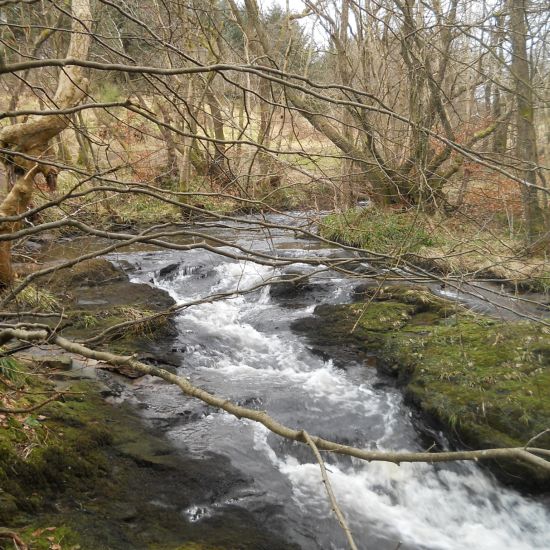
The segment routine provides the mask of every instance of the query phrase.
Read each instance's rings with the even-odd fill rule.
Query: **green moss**
[[[430,417],[440,422],[461,444],[474,448],[507,447],[523,446],[530,439],[550,427],[550,336],[544,327],[530,322],[501,322],[469,313],[451,303],[431,295],[424,290],[406,286],[364,291],[365,302],[351,305],[323,306],[316,309],[316,325],[305,326],[310,338],[326,343],[350,343],[368,352],[377,352],[387,369],[405,384],[407,397]],[[523,484],[539,489],[550,487],[550,478],[547,473],[524,464],[512,464],[508,462],[499,465],[500,472],[521,479]],[[536,446],[550,448],[550,433],[537,439]]]
[[[0,376],[1,376],[12,382],[17,382],[21,378],[22,374],[21,366],[18,361],[9,355],[8,355],[4,357],[0,356]],[[0,346],[0,354],[5,353],[6,349]]]
[[[295,548],[255,523],[253,515],[237,507],[230,507],[198,522],[187,521],[181,511],[195,502],[203,502],[232,483],[241,483],[241,478],[222,459],[211,457],[195,460],[176,451],[164,440],[147,431],[133,411],[124,405],[114,407],[102,400],[95,382],[85,381],[73,385],[71,389],[75,394],[66,397],[66,402],[52,403],[40,411],[45,418],[39,422],[31,439],[22,428],[23,418],[14,419],[13,427],[0,431],[0,524],[18,532],[31,548],[50,548],[57,543],[64,549],[79,548],[87,550],[141,548],[164,550],[221,550],[227,548],[288,550]],[[48,386],[33,376],[34,391]]]
[[[75,287],[87,285],[90,286],[96,286],[101,285],[108,281],[123,279],[124,275],[122,271],[107,260],[100,258],[96,258],[80,262],[69,268],[56,271],[55,276],[49,280],[49,284],[55,289],[65,289],[69,287]]]
[[[83,548],[79,543],[81,540],[79,535],[71,527],[64,525],[52,526],[42,522],[25,528],[20,533],[23,540],[26,541],[33,550],[49,550],[57,545],[61,548],[69,550],[73,549],[75,550]]]
[[[296,330],[307,333],[311,340],[320,345],[328,344],[342,346],[357,346],[365,350],[378,349],[382,344],[387,332],[404,326],[415,311],[412,305],[389,301],[383,303],[373,302],[366,304],[338,305],[323,305],[316,308],[317,317],[297,320],[293,325]]]
[[[9,416],[8,425],[0,429],[0,477],[3,481],[0,496],[9,506],[0,506],[0,524],[8,524],[22,513],[34,513],[49,505],[50,501],[67,491],[84,492],[92,490],[96,487],[97,479],[104,476],[108,468],[108,462],[100,449],[110,442],[110,434],[102,419],[101,423],[89,415],[91,404],[86,405],[83,397],[76,398],[67,396],[65,403],[57,402],[46,405],[34,414]],[[28,377],[32,380],[31,389],[36,392],[50,389],[47,384],[33,377]],[[18,406],[29,406],[44,399],[44,395],[38,395],[19,401]]]
[[[357,328],[362,334],[372,332],[384,332],[399,329],[406,325],[414,312],[414,306],[412,305],[395,301],[387,301],[385,302],[374,302],[362,304],[354,304],[349,307],[350,315],[355,321]]]
[[[483,319],[477,320],[456,318],[456,324],[425,327],[425,333],[411,338],[405,326],[403,331],[388,338],[385,349],[388,360],[413,369],[408,388],[424,410],[434,414],[447,424],[457,428],[468,425],[468,437],[479,446],[487,446],[502,441],[501,434],[514,440],[514,445],[523,445],[530,438],[545,430],[550,424],[550,361],[544,351],[550,343],[550,337],[538,326],[528,323],[484,323]],[[550,445],[550,436],[540,439],[538,445]],[[494,431],[490,441],[486,440],[487,427]],[[475,425],[483,427],[476,436]]]
[[[550,339],[538,326],[527,323],[488,323],[458,319],[455,325],[425,327],[425,333],[411,338],[406,329],[388,339],[385,351],[386,357],[401,374],[406,370],[408,379],[407,392],[410,398],[425,412],[439,420],[461,443],[473,448],[510,447],[523,446],[531,438],[543,432],[550,424],[550,360],[540,349],[546,349]],[[545,472],[522,463],[503,462],[497,469],[510,481],[521,480],[522,485],[540,489],[550,486],[550,479]],[[536,446],[549,448],[550,438],[547,434],[537,440]]]

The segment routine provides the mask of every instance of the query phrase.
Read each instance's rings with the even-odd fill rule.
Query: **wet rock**
[[[170,351],[164,350],[162,346],[158,348],[152,348],[153,351],[139,354],[138,359],[143,362],[156,366],[161,366],[164,368],[170,367],[177,368],[181,365],[180,356]]]
[[[133,264],[126,260],[120,260],[115,263],[126,273],[132,272],[138,270],[140,270],[140,267]]]
[[[114,372],[123,376],[130,379],[136,379],[144,376],[143,373],[129,366],[121,365],[113,365],[105,363],[97,367],[110,372]]]
[[[365,275],[374,275],[379,273],[379,270],[368,264],[363,262],[354,262],[351,266],[346,268],[358,274]]]
[[[169,277],[173,277],[176,273],[179,267],[180,267],[180,263],[173,263],[164,267],[159,270],[159,276],[164,278]]]
[[[109,227],[110,231],[117,232],[128,232],[134,234],[138,233],[137,232],[135,224],[127,222],[113,222]]]
[[[106,284],[107,282],[118,281],[128,278],[121,268],[117,267],[110,262],[102,258],[97,258],[83,261],[69,268],[61,270],[55,272],[53,277],[49,278],[48,282],[53,289],[61,290],[65,290],[69,288],[76,288],[84,286],[93,287]]]
[[[205,279],[217,275],[218,272],[210,266],[198,265],[191,265],[189,266],[183,266],[182,274],[186,276],[191,276],[195,279]]]
[[[24,245],[26,250],[30,252],[36,252],[40,250],[42,248],[43,244],[39,242],[32,240],[28,240]]]
[[[355,252],[342,249],[328,255],[327,258],[333,262],[337,260],[346,260],[341,262],[343,263],[338,262],[338,266],[342,269],[360,274],[373,274],[378,273],[378,270],[369,264],[368,264],[366,260],[361,257]]]
[[[167,309],[175,303],[168,293],[163,290],[144,283],[131,283],[128,279],[124,280],[113,281],[100,287],[95,286],[83,287],[73,290],[69,289],[69,295],[74,297],[77,303],[82,309],[91,310],[101,309],[106,310],[112,307],[119,306],[131,306],[138,309],[144,309],[148,310],[159,311]]]
[[[308,275],[304,272],[296,270],[297,271],[288,271],[276,277],[269,289],[270,296],[277,298],[292,298],[302,293],[311,291],[314,286],[310,284]]]
[[[320,358],[324,361],[326,362],[330,360],[331,359],[331,355],[324,350],[316,347],[308,347],[308,350],[314,355]]]
[[[70,370],[73,365],[73,359],[67,355],[51,355],[43,354],[39,355],[33,354],[29,355],[21,354],[20,358],[27,362],[35,364],[46,369],[66,371]]]
[[[252,397],[247,397],[242,399],[238,399],[236,402],[238,405],[243,407],[255,409],[259,409],[262,405],[262,400],[259,398],[254,396]]]

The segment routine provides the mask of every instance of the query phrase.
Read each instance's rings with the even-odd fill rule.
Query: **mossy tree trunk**
[[[18,216],[25,212],[30,202],[35,184],[45,180],[52,189],[55,185],[57,173],[56,168],[39,162],[33,159],[46,159],[53,139],[61,133],[69,124],[69,118],[61,115],[31,117],[26,122],[4,127],[0,133],[0,144],[3,149],[9,149],[33,158],[32,160],[16,155],[4,154],[1,160],[8,174],[12,176],[14,184],[10,191],[0,205],[0,219]],[[89,29],[92,19],[89,0],[72,0],[73,30],[67,54],[69,58],[86,59],[91,40]],[[83,97],[87,82],[80,67],[67,67],[60,72],[53,103],[57,108],[62,109],[76,105]],[[14,275],[11,263],[11,241],[1,241],[0,246],[0,287],[5,287],[11,284]],[[12,233],[17,227],[17,222],[0,222],[0,234]]]

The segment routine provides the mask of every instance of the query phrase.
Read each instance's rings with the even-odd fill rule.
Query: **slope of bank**
[[[266,549],[293,548],[285,540],[266,529],[261,515],[255,515],[231,502],[233,494],[246,487],[248,482],[224,457],[213,455],[198,460],[173,447],[143,424],[137,412],[125,403],[115,404],[122,389],[131,387],[134,372],[110,373],[105,371],[106,365],[81,361],[44,346],[24,350],[2,361],[0,372],[1,404],[5,412],[0,415],[0,526],[5,532],[15,532],[32,549],[118,549],[211,550],[223,548]],[[169,361],[174,329],[169,319],[159,317],[153,322],[140,319],[173,306],[173,300],[164,292],[149,286],[130,283],[126,274],[105,260],[92,260],[55,275],[35,287],[43,300],[47,297],[65,305],[64,333],[76,337],[88,337],[128,321],[137,322],[109,333],[104,346],[121,351],[134,353],[141,359],[170,368]],[[226,502],[215,513],[204,518],[200,513],[200,503]],[[2,538],[0,528],[0,548],[12,548],[10,537]],[[51,402],[33,409],[58,392],[65,393]],[[59,323],[59,319],[45,320],[52,324]]]
[[[320,235],[332,241],[405,260],[409,265],[433,271],[441,276],[456,276],[500,282],[510,288],[550,294],[550,264],[546,255],[534,256],[526,254],[525,245],[519,238],[512,238],[496,223],[483,223],[462,217],[453,218],[440,215],[429,216],[415,211],[404,212],[384,211],[370,206],[363,208],[357,207],[341,213],[332,214],[323,218],[319,225]]]
[[[458,448],[522,447],[537,434],[536,447],[550,447],[550,434],[545,432],[550,425],[550,336],[547,329],[539,325],[525,322],[504,323],[471,313],[451,302],[438,298],[419,288],[393,286],[384,288],[365,288],[358,303],[343,305],[324,305],[316,307],[314,316],[294,322],[294,329],[308,336],[316,347],[337,346],[350,346],[366,356],[375,355],[381,368],[394,376],[404,388],[407,399],[422,412],[423,420],[445,432]],[[541,491],[550,489],[550,476],[542,470],[519,463],[503,462],[492,466],[493,471],[504,481],[528,490]]]

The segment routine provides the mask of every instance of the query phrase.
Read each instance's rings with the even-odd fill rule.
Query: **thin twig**
[[[526,449],[531,446],[532,443],[539,438],[547,433],[549,433],[550,432],[550,428],[546,428],[546,429],[532,437],[529,441],[525,444],[524,449]]]
[[[51,402],[56,400],[65,395],[65,392],[61,392],[55,394],[51,397],[44,401],[40,403],[27,408],[10,408],[0,407],[0,413],[11,414],[22,414],[29,413],[35,411],[40,408],[41,408]]]
[[[348,526],[343,514],[338,505],[330,483],[324,462],[315,443],[307,432],[303,429],[302,433],[303,437],[312,450],[319,465],[321,471],[321,475],[331,506],[344,533],[352,550],[358,550],[353,538],[351,531]]]

